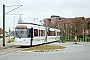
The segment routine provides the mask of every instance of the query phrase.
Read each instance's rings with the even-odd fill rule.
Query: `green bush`
[[[12,39],[7,42],[9,43],[14,42],[14,39]]]

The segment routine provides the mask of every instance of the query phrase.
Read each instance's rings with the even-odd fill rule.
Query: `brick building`
[[[60,18],[61,20],[60,16],[53,15],[49,18],[45,18],[44,21],[44,25],[47,25],[45,26],[56,28],[56,26],[58,26]]]
[[[87,30],[88,32],[88,37],[90,34],[90,18],[81,17],[69,18],[63,18],[59,16],[52,15],[51,18],[47,19],[44,20],[44,24],[45,24],[49,27],[57,28],[58,26],[58,30],[59,28],[62,32],[62,19],[63,21],[64,28],[65,34],[65,36],[76,36],[74,35],[79,36],[83,36],[84,34],[84,29],[86,33]]]
[[[0,28],[0,34],[2,34],[2,28]]]
[[[66,36],[68,34],[70,36],[76,36],[74,35],[79,36],[83,36],[84,32],[85,29],[85,33],[87,30],[89,34],[90,32],[89,33],[90,27],[90,25],[89,27],[90,23],[90,18],[78,17],[75,18],[70,18],[66,20],[64,20],[64,28],[66,32]]]
[[[2,29],[2,28],[0,28],[0,37],[1,39]]]
[[[49,18],[45,18],[44,21],[44,26],[49,26],[47,27],[51,26],[51,19]]]

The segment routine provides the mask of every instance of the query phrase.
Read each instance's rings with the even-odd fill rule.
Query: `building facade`
[[[64,31],[64,35],[67,37],[70,36],[74,36],[83,37],[85,32],[85,35],[86,33],[88,38],[90,35],[90,18],[81,17],[69,18],[63,18],[59,16],[52,15],[51,18],[44,20],[45,21],[44,24],[45,24],[49,27],[57,28],[60,29],[61,32],[63,30]],[[63,20],[63,24],[62,22]],[[62,25],[63,25],[63,26],[62,27]],[[62,28],[63,28],[63,29],[62,30]]]
[[[2,34],[2,28],[0,28],[0,34]]]

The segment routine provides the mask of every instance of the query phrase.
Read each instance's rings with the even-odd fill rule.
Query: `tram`
[[[14,45],[21,46],[31,46],[41,44],[52,42],[56,41],[60,39],[60,30],[58,29],[53,28],[45,27],[44,26],[32,23],[19,23],[15,28],[15,32]]]

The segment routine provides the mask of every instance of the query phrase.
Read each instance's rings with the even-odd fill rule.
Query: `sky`
[[[90,17],[90,8],[89,3],[90,5],[90,0],[0,0],[0,28],[3,28],[3,17],[2,19],[3,15],[2,17],[3,13],[3,9],[2,8],[4,3],[6,7],[5,8],[5,14],[6,13],[5,16],[5,30],[8,31],[9,31],[9,26],[12,32],[13,30],[13,29],[17,24],[18,21],[20,17],[20,13],[21,15],[22,21],[27,22],[31,22],[39,24],[42,24],[38,21],[45,19],[43,18],[50,18],[51,15],[59,15],[60,17],[71,18],[77,17],[81,17],[83,16],[87,18]],[[11,10],[16,8],[18,7],[19,7],[19,8],[13,11],[12,11]],[[9,13],[6,12],[10,11],[12,12],[9,12]],[[21,7],[18,6],[22,5]]]

